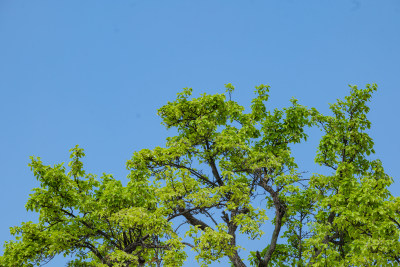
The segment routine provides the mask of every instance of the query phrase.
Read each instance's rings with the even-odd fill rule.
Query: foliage
[[[4,254],[0,260],[1,266],[31,266],[51,260],[56,254],[73,254],[77,257],[69,266],[123,266],[128,263],[137,264],[143,262],[164,260],[167,265],[180,265],[184,259],[184,254],[174,252],[181,250],[179,239],[174,233],[169,222],[157,207],[155,196],[150,193],[154,188],[150,186],[145,176],[137,176],[125,187],[111,175],[103,174],[99,182],[91,173],[86,175],[80,158],[84,156],[83,150],[77,146],[71,150],[70,172],[66,174],[65,168],[62,163],[54,166],[45,166],[39,158],[32,158],[31,169],[40,183],[40,188],[35,188],[26,205],[27,210],[39,212],[39,223],[28,222],[16,227],[11,228],[11,234],[16,235],[16,241],[6,242]],[[167,241],[158,241],[165,236]]]
[[[100,179],[85,173],[81,159],[85,154],[77,145],[72,151],[68,174],[63,164],[45,166],[39,158],[32,158],[31,168],[41,187],[34,189],[26,205],[27,210],[39,212],[39,223],[28,222],[10,229],[16,240],[6,242],[4,253],[0,258],[0,266],[31,266],[49,261],[57,254],[76,255],[68,266],[182,266],[186,258],[185,246],[196,252],[196,259],[203,267],[226,256],[233,266],[246,266],[239,252],[244,246],[237,241],[239,236],[263,240],[265,244],[260,250],[250,252],[249,261],[252,266],[349,266],[392,265],[400,263],[400,223],[399,198],[392,196],[388,188],[394,180],[385,173],[380,160],[370,160],[369,155],[374,152],[372,138],[365,132],[372,126],[366,116],[369,110],[367,103],[378,86],[368,84],[364,90],[351,85],[350,95],[330,106],[333,116],[324,115],[315,109],[300,105],[296,99],[291,99],[291,106],[281,109],[267,110],[269,86],[261,85],[256,87],[256,96],[252,101],[250,112],[246,113],[244,107],[231,99],[234,88],[231,84],[226,84],[226,94],[202,95],[198,98],[191,98],[192,90],[186,87],[175,99],[159,109],[158,113],[167,129],[175,128],[178,135],[167,138],[166,146],[137,151],[127,163],[129,184],[125,187],[111,175],[104,174]],[[309,127],[319,127],[323,132],[315,161],[331,170],[331,175],[314,174],[307,178],[302,173],[291,154],[291,147],[308,139],[305,130]],[[266,234],[260,228],[268,222],[267,211],[274,211],[273,230]],[[181,233],[175,226],[182,222],[190,227]],[[267,201],[264,207],[256,207],[260,198]]]

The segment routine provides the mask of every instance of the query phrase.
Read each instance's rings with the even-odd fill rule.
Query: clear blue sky
[[[78,144],[86,150],[85,169],[100,176],[102,172],[111,173],[126,183],[125,163],[136,150],[162,145],[169,133],[161,126],[155,110],[170,101],[183,87],[193,87],[194,94],[223,92],[224,83],[230,82],[237,87],[233,99],[248,107],[253,94],[254,86],[262,83],[271,85],[270,107],[282,107],[289,104],[289,99],[293,96],[299,99],[299,103],[328,112],[328,105],[349,92],[348,84],[356,84],[361,87],[374,82],[380,86],[378,92],[374,95],[369,118],[372,122],[371,134],[375,141],[376,155],[397,184],[391,187],[395,195],[399,195],[400,185],[399,142],[400,52],[400,0],[394,0],[246,0],[204,0],[200,1],[188,0],[134,0],[104,1],[96,0],[38,1],[0,0],[0,123],[0,168],[0,206],[2,217],[0,221],[0,242],[10,239],[9,227],[28,220],[36,221],[37,215],[25,211],[24,206],[31,189],[39,185],[28,168],[29,156],[40,156],[46,164],[68,162],[69,149]],[[294,154],[299,157],[300,168],[311,173],[317,170],[313,162],[317,139],[312,137],[310,142],[297,148]],[[269,240],[269,239],[243,244],[251,249],[262,249]],[[46,266],[65,266],[65,259],[58,258]],[[198,266],[189,262],[185,266]]]

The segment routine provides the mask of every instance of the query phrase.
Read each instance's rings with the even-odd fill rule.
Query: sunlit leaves
[[[381,161],[369,157],[374,153],[373,142],[367,131],[372,126],[366,115],[370,109],[367,104],[377,86],[368,84],[364,90],[351,85],[350,95],[330,105],[332,115],[325,115],[315,109],[300,105],[297,99],[291,99],[288,107],[272,110],[268,108],[269,85],[257,86],[248,112],[234,100],[234,85],[227,83],[224,94],[207,95],[192,99],[192,89],[186,87],[176,98],[159,109],[158,113],[167,129],[174,128],[178,134],[167,138],[165,147],[157,146],[135,152],[126,165],[129,172],[127,186],[109,174],[104,174],[99,178],[92,174],[87,174],[83,167],[84,150],[77,145],[72,149],[68,169],[62,164],[47,166],[38,158],[33,157],[29,165],[41,187],[33,189],[26,206],[27,210],[39,213],[39,223],[28,222],[10,229],[16,240],[5,243],[4,255],[0,257],[0,266],[30,266],[48,261],[58,254],[76,256],[69,266],[182,266],[186,258],[185,248],[189,247],[196,252],[196,258],[202,267],[228,256],[233,266],[246,266],[239,253],[247,243],[239,244],[239,236],[263,240],[264,244],[258,251],[251,251],[249,261],[252,266],[385,266],[400,263],[400,199],[392,196],[388,188],[394,180],[385,173]],[[328,167],[329,172],[308,174],[297,164],[291,153],[292,146],[307,140],[307,127],[319,126],[323,133],[315,159],[316,164]],[[274,231],[264,233],[260,228],[267,222],[273,223]],[[270,221],[266,212],[275,213]]]
[[[16,240],[6,244],[4,254],[0,259],[1,266],[29,266],[33,263],[45,262],[57,254],[67,255],[74,253],[77,257],[73,264],[80,266],[124,266],[128,263],[137,263],[140,259],[147,261],[155,256],[155,248],[159,248],[161,254],[166,250],[172,249],[176,251],[182,249],[174,243],[174,247],[154,242],[155,238],[170,239],[173,234],[171,227],[161,212],[156,209],[156,196],[150,192],[155,189],[149,184],[144,172],[132,177],[141,178],[131,180],[127,186],[122,186],[121,181],[117,180],[111,175],[105,174],[98,181],[94,175],[85,173],[81,159],[84,155],[83,150],[77,146],[71,152],[70,170],[67,174],[62,164],[52,166],[45,166],[39,158],[32,158],[31,168],[42,187],[34,189],[26,205],[27,210],[39,212],[39,224],[24,223],[19,227],[12,228],[11,233],[16,236]]]

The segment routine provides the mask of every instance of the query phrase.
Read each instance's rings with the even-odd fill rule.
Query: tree
[[[77,257],[69,266],[182,266],[186,256],[184,248],[189,247],[197,253],[196,259],[204,266],[227,256],[234,267],[246,266],[239,252],[242,246],[238,241],[239,235],[265,240],[265,247],[251,253],[249,260],[252,266],[351,266],[390,265],[400,263],[400,199],[392,196],[387,187],[394,181],[384,171],[380,160],[369,160],[369,154],[374,153],[372,140],[366,132],[371,125],[366,116],[369,110],[367,103],[378,86],[368,84],[364,90],[351,85],[350,95],[330,106],[333,116],[323,115],[315,109],[300,105],[296,99],[292,99],[290,107],[268,111],[265,104],[268,99],[269,85],[256,86],[256,97],[252,100],[251,111],[245,114],[243,107],[223,94],[210,95],[204,94],[200,98],[189,99],[193,90],[186,88],[178,94],[177,99],[160,108],[158,113],[167,129],[177,129],[177,135],[167,138],[166,146],[135,152],[131,160],[127,161],[129,183],[126,187],[109,175],[104,174],[99,181],[91,174],[85,175],[82,165],[83,150],[77,146],[72,150],[70,170],[66,175],[64,165],[44,166],[39,158],[32,158],[31,168],[42,186],[35,189],[26,206],[28,210],[40,212],[39,223],[26,223],[11,229],[17,240],[5,244],[4,255],[0,257],[0,266],[29,266],[49,260],[56,254],[73,254]],[[316,162],[332,170],[331,175],[314,174],[306,178],[291,154],[291,146],[307,140],[306,127],[320,127],[324,134],[319,145]],[[273,231],[265,235],[259,227],[268,221],[266,210],[274,210]],[[174,226],[182,221],[190,227],[181,234]],[[258,199],[267,199],[265,207],[255,208]],[[226,92],[230,97],[235,88],[227,83]],[[184,243],[184,238],[192,240]]]
[[[147,262],[160,265],[162,260],[168,265],[181,265],[184,258],[180,257],[182,244],[178,242],[179,238],[173,232],[171,226],[157,207],[156,197],[150,193],[155,189],[146,180],[145,174],[136,173],[131,175],[132,181],[125,187],[111,175],[103,174],[99,182],[92,173],[86,175],[80,158],[84,156],[83,150],[77,146],[71,150],[70,171],[66,174],[63,164],[52,166],[45,166],[39,158],[32,158],[31,168],[41,187],[34,189],[26,205],[27,210],[39,212],[39,223],[28,222],[11,229],[11,234],[16,235],[16,241],[6,242],[4,254],[0,259],[0,266],[31,266],[49,261],[57,254],[74,254],[76,259],[70,262],[68,266],[129,266],[133,263],[137,266],[143,266]],[[165,241],[159,239],[164,237]]]

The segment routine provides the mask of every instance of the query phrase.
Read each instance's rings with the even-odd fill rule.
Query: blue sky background
[[[271,85],[270,108],[287,106],[292,96],[299,98],[299,103],[328,112],[328,105],[349,92],[348,84],[356,84],[363,88],[368,83],[378,83],[379,89],[372,99],[370,117],[372,124],[371,135],[375,142],[376,157],[381,159],[386,170],[394,179],[396,184],[391,187],[394,195],[400,195],[399,139],[400,57],[400,0],[249,0],[245,1],[225,0],[178,0],[60,1],[43,0],[39,1],[0,0],[0,165],[1,169],[0,188],[0,243],[10,239],[9,227],[37,218],[37,214],[25,212],[24,207],[31,189],[39,185],[28,168],[29,156],[40,156],[47,165],[69,161],[69,149],[78,144],[86,151],[85,170],[99,175],[103,172],[110,173],[127,183],[125,164],[135,150],[164,145],[165,138],[172,133],[165,130],[156,114],[157,109],[173,99],[183,87],[193,87],[196,98],[201,93],[223,93],[225,83],[231,82],[237,88],[231,98],[248,107],[253,96],[254,86],[262,83]],[[294,151],[301,169],[312,173],[318,170],[313,162],[319,135],[318,131],[311,131],[311,140],[306,144],[297,146]],[[262,249],[270,239],[270,234],[259,241],[240,240],[249,250]],[[60,257],[46,266],[65,266],[66,260]],[[228,266],[226,260],[211,266]],[[192,260],[184,266],[198,266]]]

